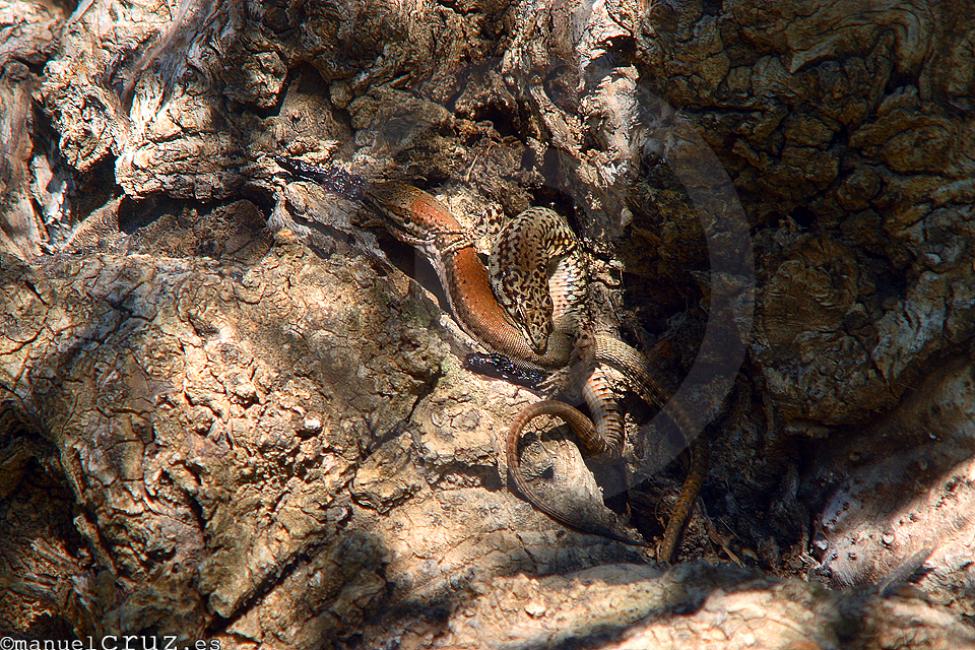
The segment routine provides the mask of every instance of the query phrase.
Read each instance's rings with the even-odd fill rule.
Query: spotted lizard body
[[[578,312],[586,294],[583,269],[575,254],[578,248],[574,233],[556,212],[537,207],[520,214],[501,235],[495,249],[493,279],[475,251],[471,239],[446,207],[429,194],[411,185],[392,182],[372,183],[336,168],[321,168],[293,159],[276,157],[278,164],[294,174],[311,180],[345,197],[364,202],[382,216],[384,225],[394,237],[418,249],[432,264],[445,289],[452,312],[463,330],[489,349],[509,358],[516,366],[565,373],[578,355]],[[544,413],[565,419],[590,453],[620,454],[624,431],[616,387],[601,363],[621,371],[633,390],[653,405],[663,406],[664,394],[646,371],[646,361],[638,351],[612,336],[595,334],[584,337],[583,373],[582,394],[596,423],[563,401],[547,400],[530,406],[517,416],[507,436],[508,465],[517,487],[533,505],[564,525],[630,543],[636,543],[615,531],[582,521],[545,504],[522,475],[516,447],[524,425]],[[670,520],[657,556],[671,561],[681,532],[699,491],[702,476],[688,476],[675,515]]]
[[[569,332],[577,331],[579,324],[579,310],[585,301],[587,285],[584,266],[574,232],[560,215],[553,210],[542,207],[531,207],[522,212],[504,227],[496,239],[490,258],[489,276],[493,291],[499,303],[509,315],[513,323],[531,343],[537,352],[544,352],[549,336],[553,329]]]

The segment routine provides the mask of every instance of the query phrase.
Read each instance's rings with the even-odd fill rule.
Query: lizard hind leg
[[[596,427],[598,431],[603,431],[598,418],[603,411],[599,407],[598,398],[594,399],[594,394],[586,394],[586,386],[591,385],[593,376],[596,370],[595,342],[593,337],[585,332],[578,332],[570,356],[568,364],[552,372],[540,383],[539,388],[546,394],[550,396],[561,396],[565,401],[579,403],[585,400],[590,409],[597,417]]]

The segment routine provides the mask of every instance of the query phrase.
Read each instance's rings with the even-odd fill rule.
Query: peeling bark
[[[902,0],[540,3],[485,0],[411,3],[223,0],[0,1],[0,631],[27,638],[148,633],[221,640],[225,647],[586,647],[975,648],[972,625],[973,339],[975,7]],[[714,466],[684,544],[686,563],[664,571],[644,551],[563,530],[508,491],[499,435],[533,393],[464,371],[459,358],[473,345],[451,321],[431,270],[411,252],[356,225],[359,207],[277,175],[268,154],[300,155],[374,178],[406,179],[436,193],[471,231],[483,252],[507,219],[532,204],[551,204],[570,218],[598,272],[600,317],[646,349],[663,384],[677,386],[698,358],[719,289],[743,278],[714,271],[716,258],[749,257],[728,235],[727,213],[694,199],[715,181],[687,143],[702,136],[727,171],[748,221],[755,257],[755,325],[731,395],[689,394],[720,405],[709,428]],[[595,499],[600,489],[569,438],[530,439],[524,457],[540,480]],[[633,490],[633,522],[646,534],[658,532],[673,501],[680,468],[672,466]],[[629,470],[667,446],[664,432],[639,404],[627,404]],[[703,176],[677,173],[680,158]]]

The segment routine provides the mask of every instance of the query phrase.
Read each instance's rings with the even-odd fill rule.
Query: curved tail
[[[586,445],[598,443],[599,439],[592,421],[582,413],[568,404],[553,400],[544,400],[530,405],[520,412],[512,423],[507,436],[506,449],[509,473],[518,489],[528,502],[557,522],[577,531],[601,536],[634,546],[647,546],[646,542],[627,535],[600,522],[587,521],[549,505],[543,500],[524,477],[521,468],[518,444],[522,430],[528,422],[542,415],[551,415],[565,421]]]

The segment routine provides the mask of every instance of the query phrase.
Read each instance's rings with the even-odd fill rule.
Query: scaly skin
[[[582,522],[545,503],[524,476],[521,468],[518,446],[522,430],[532,420],[542,415],[556,416],[566,422],[590,453],[601,453],[606,447],[604,439],[598,434],[592,421],[577,409],[563,402],[552,400],[545,400],[530,405],[521,411],[512,422],[506,438],[506,451],[510,474],[517,488],[532,505],[556,521],[570,528],[583,532],[595,534],[631,545],[644,545],[644,543],[629,538],[609,527],[591,522]]]
[[[582,374],[591,373],[587,389],[594,384],[602,391],[613,390],[612,382],[599,376],[598,363],[603,363],[620,371],[629,387],[646,403],[663,409],[667,401],[666,393],[659,384],[647,371],[648,364],[645,356],[624,342],[611,337],[584,334],[577,341],[577,353],[582,359]],[[709,449],[705,438],[701,435],[694,443],[686,436],[692,429],[692,421],[678,402],[670,401],[675,423],[689,445],[690,465],[687,475],[658,547],[657,558],[665,562],[674,562],[681,535],[692,512],[707,473],[709,458]],[[547,405],[534,415],[552,415],[566,421],[576,434],[593,453],[605,453],[610,451],[583,437],[588,434],[567,418],[563,410]],[[612,425],[607,426],[601,441],[618,450],[622,445],[622,421],[620,420],[618,441],[608,432],[616,430]],[[549,507],[545,512],[565,525],[589,533],[570,516],[562,513],[557,517],[551,514]],[[516,449],[522,431],[513,426],[509,432],[508,449]],[[615,399],[601,398],[600,403],[615,408]],[[595,417],[599,417],[596,410],[590,407]],[[532,501],[533,505],[540,507],[536,501]]]
[[[402,241],[419,249],[432,263],[446,292],[450,306],[458,322],[465,332],[491,350],[511,357],[513,361],[535,368],[550,370],[564,367],[568,362],[573,346],[572,336],[562,331],[551,331],[546,340],[543,352],[538,352],[535,347],[512,322],[494,295],[486,268],[458,222],[442,204],[429,194],[417,188],[402,183],[383,183],[369,186],[365,192],[366,202],[384,216],[392,234]]]
[[[496,299],[506,311],[514,324],[539,352],[544,352],[549,334],[553,329],[568,332],[577,332],[579,324],[579,308],[585,302],[587,284],[575,234],[563,218],[550,208],[533,207],[525,210],[506,225],[496,239],[490,258],[489,278]]]
[[[562,402],[547,399],[521,412],[509,429],[506,448],[510,474],[519,490],[532,505],[565,526],[579,531],[603,536],[630,544],[635,542],[604,526],[580,519],[546,504],[524,478],[517,449],[523,428],[530,420],[542,415],[554,416],[566,422],[591,454],[617,455],[622,451],[624,427],[614,383],[605,373],[601,363],[621,372],[628,387],[647,403],[661,409],[667,404],[667,394],[647,370],[648,362],[640,352],[615,337],[598,334],[592,335],[580,333],[576,340],[576,352],[583,360],[571,373],[584,379],[583,396],[595,421],[596,425],[577,410]],[[690,447],[690,467],[657,549],[657,559],[670,563],[675,559],[682,533],[690,517],[707,473],[709,449],[703,436]],[[693,443],[686,435],[692,430],[690,418],[678,403],[670,402],[675,422],[688,445]],[[560,299],[558,291],[553,291],[557,303]]]
[[[525,324],[519,329],[531,341],[541,340],[554,329],[577,334],[576,349],[585,360],[569,384],[583,380],[583,395],[596,426],[582,427],[577,409],[567,410],[562,402],[548,401],[531,411],[536,415],[546,414],[560,418],[569,424],[591,454],[617,456],[622,452],[624,427],[614,383],[605,373],[601,363],[621,371],[629,387],[647,403],[662,409],[667,401],[665,392],[647,371],[648,363],[644,356],[632,347],[612,336],[583,334],[579,330],[578,306],[584,302],[586,281],[574,233],[562,217],[548,208],[530,208],[520,214],[501,231],[492,251],[490,281],[498,300],[515,322]],[[658,548],[657,557],[663,561],[673,562],[681,535],[692,511],[707,471],[707,446],[701,441],[691,451],[691,466]],[[580,531],[606,535],[606,530],[544,504],[535,492],[525,489],[529,484],[523,477],[517,450],[521,429],[517,424],[510,429],[507,447],[510,472],[520,490],[533,505],[564,525]],[[689,444],[690,419],[675,402],[671,407],[677,425]],[[546,285],[544,275],[555,259],[559,265]],[[516,421],[523,425],[532,419],[519,417]]]
[[[506,244],[498,248],[499,262],[519,265],[506,283],[499,274],[494,285],[502,288],[496,296],[489,274],[465,232],[446,207],[425,191],[403,183],[370,183],[339,169],[321,169],[293,159],[274,157],[281,166],[348,198],[362,200],[384,217],[384,226],[398,239],[418,249],[431,261],[447,294],[454,316],[465,332],[495,352],[509,357],[516,365],[529,369],[563,370],[570,364],[578,328],[576,306],[583,296],[579,264],[566,254],[576,247],[572,233],[556,213],[537,208],[521,213],[511,227]],[[543,503],[522,475],[517,446],[524,425],[541,414],[553,415],[566,421],[591,453],[619,454],[622,448],[623,424],[612,382],[596,364],[604,363],[621,371],[636,392],[651,404],[663,406],[663,392],[647,372],[645,358],[637,351],[612,336],[596,335],[587,340],[591,357],[582,392],[597,424],[566,403],[548,400],[529,406],[516,417],[506,438],[509,466],[516,486],[534,506],[568,527],[629,543],[636,543],[609,529],[580,521]],[[664,535],[657,557],[670,562],[703,480],[707,460],[697,462],[701,454],[693,454],[692,469]],[[539,288],[539,274],[522,265],[544,268],[553,259],[561,265],[547,289],[554,289],[555,301]],[[519,301],[524,300],[531,315],[524,321]]]
[[[573,348],[572,336],[566,332],[553,330],[549,335],[543,353],[537,352],[532,344],[513,324],[493,293],[487,271],[465,231],[445,206],[428,193],[410,185],[396,182],[372,183],[337,168],[323,168],[285,157],[275,156],[276,162],[295,175],[309,179],[347,198],[364,202],[382,216],[384,227],[397,239],[418,249],[432,264],[446,292],[451,309],[458,323],[466,333],[492,351],[507,356],[518,366],[534,370],[556,370],[568,364]]]

